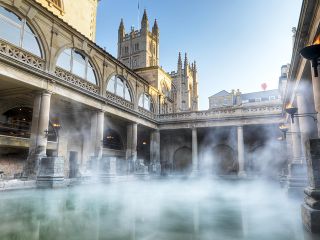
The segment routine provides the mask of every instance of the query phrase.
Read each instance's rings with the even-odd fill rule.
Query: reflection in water
[[[183,240],[202,239],[206,240],[259,239],[295,240],[312,239],[302,228],[300,214],[300,201],[288,200],[284,192],[275,184],[267,184],[263,182],[252,182],[214,181],[209,179],[194,181],[166,181],[114,183],[109,185],[91,186],[85,186],[55,190],[35,190],[8,192],[0,193],[0,239],[16,240],[25,239],[31,240],[64,239],[84,239],[97,240],[110,239],[114,240],[127,239],[131,240],[150,239],[166,240],[171,239]]]

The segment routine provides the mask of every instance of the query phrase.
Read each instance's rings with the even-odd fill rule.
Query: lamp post
[[[298,108],[296,107],[294,107],[290,105],[288,105],[285,109],[286,113],[288,113],[290,115],[292,123],[294,123],[294,118],[297,117],[311,117],[316,123],[317,119],[317,118],[312,115],[314,115],[318,114],[316,113],[318,112],[312,113],[307,113],[297,114]]]

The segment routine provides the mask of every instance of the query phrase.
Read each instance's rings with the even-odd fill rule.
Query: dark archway
[[[176,172],[186,173],[191,172],[192,168],[192,150],[188,147],[184,146],[176,150],[174,154],[173,163],[173,170]]]
[[[223,144],[219,144],[212,149],[213,166],[213,170],[215,174],[221,175],[225,175],[229,174],[236,173],[238,169],[237,159],[235,153],[233,149],[227,145]]]
[[[0,134],[13,136],[29,138],[30,137],[30,133],[32,117],[32,109],[27,107],[15,107],[3,113],[3,119],[0,123]]]
[[[123,150],[123,143],[120,134],[116,131],[112,129],[108,128],[110,129],[105,130],[103,140],[103,147],[105,148],[117,150]]]

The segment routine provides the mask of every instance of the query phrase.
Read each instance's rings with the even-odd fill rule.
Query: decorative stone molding
[[[99,88],[98,86],[91,83],[69,72],[58,67],[56,67],[55,71],[55,75],[59,78],[64,80],[65,81],[77,86],[83,89],[96,94],[99,94]]]
[[[132,110],[134,109],[134,105],[133,103],[126,100],[116,95],[109,92],[106,92],[106,99],[111,102],[117,104],[115,105],[119,105],[125,108],[131,109]]]
[[[138,112],[144,116],[149,117],[147,118],[155,119],[155,115],[154,113],[147,110],[141,107],[138,107]]]
[[[193,112],[183,112],[179,113],[167,114],[158,115],[157,120],[161,122],[173,121],[190,120],[200,120],[217,119],[233,117],[255,116],[264,115],[281,114],[282,110],[282,105],[271,105],[269,106],[260,106],[242,107],[238,107],[222,108],[210,110]]]
[[[44,70],[45,62],[44,60],[36,56],[31,53],[25,51],[20,48],[6,42],[2,40],[0,40],[0,54],[2,54],[8,56],[17,60],[25,63],[29,65],[38,69]]]

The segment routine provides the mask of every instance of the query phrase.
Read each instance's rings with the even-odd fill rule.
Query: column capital
[[[34,95],[51,95],[54,93],[52,91],[46,90],[36,90],[32,92]]]

